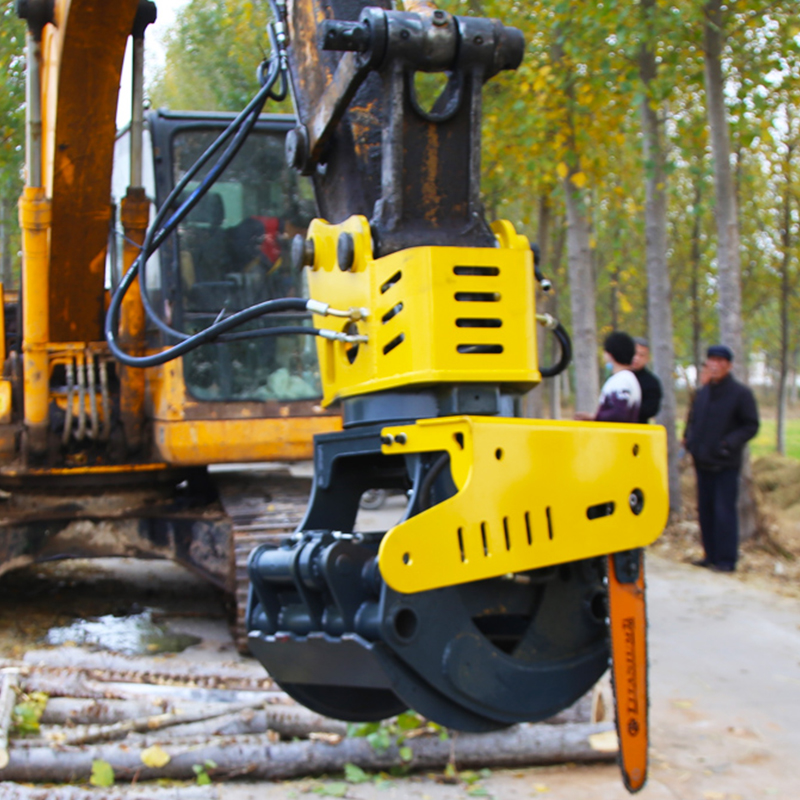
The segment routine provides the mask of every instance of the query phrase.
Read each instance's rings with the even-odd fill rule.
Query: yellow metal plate
[[[385,428],[382,435],[395,441],[382,447],[385,454],[449,451],[452,476],[458,491],[453,497],[393,527],[383,539],[378,559],[382,576],[395,591],[410,593],[489,578],[648,545],[661,534],[668,517],[666,433],[662,427],[630,424],[536,420],[480,417],[453,417],[419,421],[415,424]],[[631,509],[631,494],[639,492],[644,500],[639,514]]]

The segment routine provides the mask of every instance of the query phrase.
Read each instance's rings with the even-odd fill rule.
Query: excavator
[[[239,645],[246,650],[247,555],[256,544],[296,528],[307,502],[311,479],[291,475],[289,465],[311,459],[313,435],[341,429],[340,415],[322,407],[318,363],[310,338],[291,334],[270,347],[247,341],[209,344],[164,367],[128,370],[113,357],[104,338],[103,319],[110,292],[139,253],[153,205],[160,205],[200,152],[228,126],[232,115],[143,112],[143,35],[156,14],[154,3],[123,2],[99,10],[87,2],[19,2],[18,11],[28,21],[27,183],[19,207],[24,235],[20,297],[7,296],[5,324],[0,326],[4,368],[0,391],[0,573],[32,563],[67,557],[127,556],[174,559],[227,593],[235,612]],[[294,118],[286,115],[263,115],[230,168],[151,262],[148,278],[152,301],[188,330],[219,314],[218,301],[230,309],[243,308],[274,292],[303,296],[304,282],[288,265],[291,235],[305,229],[314,214],[312,186],[285,166],[284,140]],[[122,316],[124,344],[134,353],[162,347],[164,337],[146,318],[141,301],[129,294]],[[115,137],[115,117],[123,56],[129,38],[133,39],[132,125]],[[309,312],[289,312],[284,320],[302,327],[312,323]]]
[[[289,335],[315,339],[323,408],[340,413],[342,429],[314,434],[314,474],[307,511],[291,535],[254,546],[247,560],[249,587],[245,620],[250,651],[289,695],[318,712],[349,721],[377,721],[410,709],[454,730],[486,731],[550,716],[576,701],[611,667],[623,783],[633,793],[646,782],[648,726],[645,548],[661,534],[668,512],[665,431],[657,426],[522,418],[522,395],[569,362],[569,336],[555,320],[535,313],[535,284],[544,282],[531,243],[506,220],[486,220],[480,196],[481,94],[484,82],[520,64],[526,47],[521,33],[497,20],[451,14],[423,0],[407,0],[401,10],[386,0],[273,0],[272,54],[259,69],[260,91],[214,141],[194,147],[138,244],[108,301],[104,326],[107,348],[121,375],[170,376],[211,347],[234,347],[245,341],[271,352]],[[252,139],[266,101],[291,95],[297,118],[285,137],[285,161],[313,184],[317,215],[291,242],[292,280],[307,287],[307,296],[275,291],[248,304],[231,302],[228,288],[202,287],[181,313],[153,278],[155,265],[193,218],[206,246],[172,267],[193,298],[195,282],[207,283],[200,256],[215,254],[210,231],[221,218],[216,194],[229,206],[224,173]],[[21,204],[26,258],[46,255],[48,213],[57,199],[30,177]],[[363,532],[355,523],[361,496],[376,489],[404,492],[409,497],[402,518],[388,530]],[[563,354],[553,367],[537,363],[536,323],[553,330]],[[134,301],[160,338],[136,340],[128,313]],[[25,379],[39,377],[32,359],[42,348],[23,346]],[[34,453],[36,419],[26,415],[23,442]],[[23,282],[23,331],[31,292],[38,288]],[[123,34],[124,22],[117,10],[105,12]],[[66,29],[58,13],[41,27]],[[80,0],[71,0],[67,33]],[[432,93],[426,77],[442,78]]]

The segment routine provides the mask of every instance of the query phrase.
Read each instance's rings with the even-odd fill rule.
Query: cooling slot
[[[457,302],[496,302],[500,301],[500,294],[495,292],[458,292],[454,295]]]
[[[456,326],[460,328],[498,328],[502,327],[502,320],[497,318],[456,318]]]
[[[488,266],[455,266],[453,269],[454,274],[460,276],[498,276],[500,272],[499,268]]]
[[[387,343],[383,348],[384,355],[388,354],[404,341],[405,337],[404,333],[400,333],[400,334]]]
[[[503,352],[503,346],[500,344],[461,344],[457,346],[457,352],[461,354],[499,354]]]
[[[403,308],[403,304],[404,303],[400,302],[393,307],[382,316],[382,323],[386,323],[399,313]]]
[[[380,291],[383,295],[385,293],[402,278],[402,272],[398,271],[393,275],[384,283],[380,286]]]

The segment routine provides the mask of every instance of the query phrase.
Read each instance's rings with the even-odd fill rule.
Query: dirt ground
[[[797,460],[770,454],[752,462],[752,483],[758,504],[759,532],[755,537],[742,543],[735,580],[742,583],[760,586],[790,597],[800,598],[800,464]],[[696,491],[694,473],[688,460],[681,466],[683,510],[680,520],[673,522],[650,550],[664,557],[682,563],[688,563],[703,556],[696,514]]]

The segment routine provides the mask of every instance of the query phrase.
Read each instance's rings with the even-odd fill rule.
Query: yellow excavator
[[[133,0],[98,7],[87,2],[21,2],[17,8],[29,24],[26,185],[19,205],[24,247],[20,297],[7,297],[8,336],[0,323],[4,369],[0,387],[0,504],[0,573],[34,562],[66,557],[127,556],[174,558],[238,599],[240,633],[246,599],[246,556],[256,543],[296,527],[307,501],[310,479],[291,477],[287,469],[238,473],[219,466],[269,461],[276,466],[311,459],[313,434],[339,430],[340,417],[322,407],[317,354],[308,336],[287,335],[266,348],[259,342],[212,343],[168,364],[146,370],[125,368],[113,357],[104,338],[103,321],[110,292],[139,253],[154,205],[159,207],[199,154],[228,126],[233,115],[142,113],[142,74],[144,30],[155,17],[155,4]],[[286,167],[282,148],[292,117],[265,114],[223,176],[150,263],[147,286],[153,303],[185,330],[201,327],[225,305],[231,313],[272,295],[303,297],[303,279],[288,267],[291,235],[306,228],[314,213],[312,186]],[[128,293],[122,315],[122,341],[133,353],[161,350],[167,338],[147,320],[139,294]],[[115,138],[115,115],[123,55],[130,35],[134,52],[132,125]],[[311,324],[310,313],[293,311],[280,318],[299,327]]]
[[[273,0],[272,55],[259,69],[261,89],[216,139],[173,145],[170,183],[146,232],[143,212],[106,310],[104,336],[120,375],[120,421],[138,407],[152,424],[155,449],[172,440],[167,425],[188,419],[187,386],[218,392],[217,354],[246,343],[270,355],[292,336],[316,340],[323,408],[340,412],[343,430],[315,433],[313,486],[306,514],[289,537],[256,545],[248,557],[249,593],[245,620],[250,650],[288,694],[319,712],[347,720],[378,720],[412,708],[444,726],[479,732],[550,716],[574,702],[611,666],[623,782],[633,792],[646,781],[648,728],[644,547],[659,535],[667,518],[666,436],[655,426],[523,419],[521,395],[569,363],[569,337],[559,324],[534,310],[534,286],[540,275],[530,243],[505,220],[486,220],[480,198],[481,90],[487,80],[520,64],[526,46],[521,33],[497,20],[453,15],[422,0],[408,0],[401,11],[385,0]],[[290,274],[252,278],[249,264],[224,281],[242,287],[270,285],[270,291],[242,300],[232,286],[218,286],[219,228],[236,205],[225,175],[256,134],[265,102],[291,93],[297,116],[285,138],[287,164],[312,182],[318,216],[292,240]],[[48,270],[34,271],[40,283],[26,277],[22,287],[24,420],[22,450],[29,475],[46,455],[53,417],[43,403],[29,405],[27,391],[52,373],[48,334],[29,320]],[[111,29],[124,39],[136,14],[94,6],[76,23],[80,0],[56,3],[54,16],[42,18],[26,0],[31,45],[65,35],[61,59],[71,32],[84,37],[85,59],[98,58]],[[21,210],[27,268],[55,257],[57,189],[34,181],[30,171]],[[403,519],[387,531],[359,532],[355,523],[361,496],[375,488],[408,493]],[[53,154],[55,174],[77,191],[83,172],[58,136],[41,152]],[[546,369],[537,362],[536,322],[551,328],[563,347],[560,362]],[[219,461],[234,447],[221,428],[203,424],[187,435],[187,448],[206,440]],[[246,212],[261,248],[275,222],[251,223],[270,214]],[[442,73],[441,90],[430,98],[419,78],[424,73]],[[103,247],[84,256],[82,268],[100,276]],[[274,185],[266,165],[252,167],[256,184]],[[255,385],[272,390],[270,378],[252,373]],[[134,188],[127,195],[145,204],[144,191]],[[181,287],[180,303],[163,275]]]

